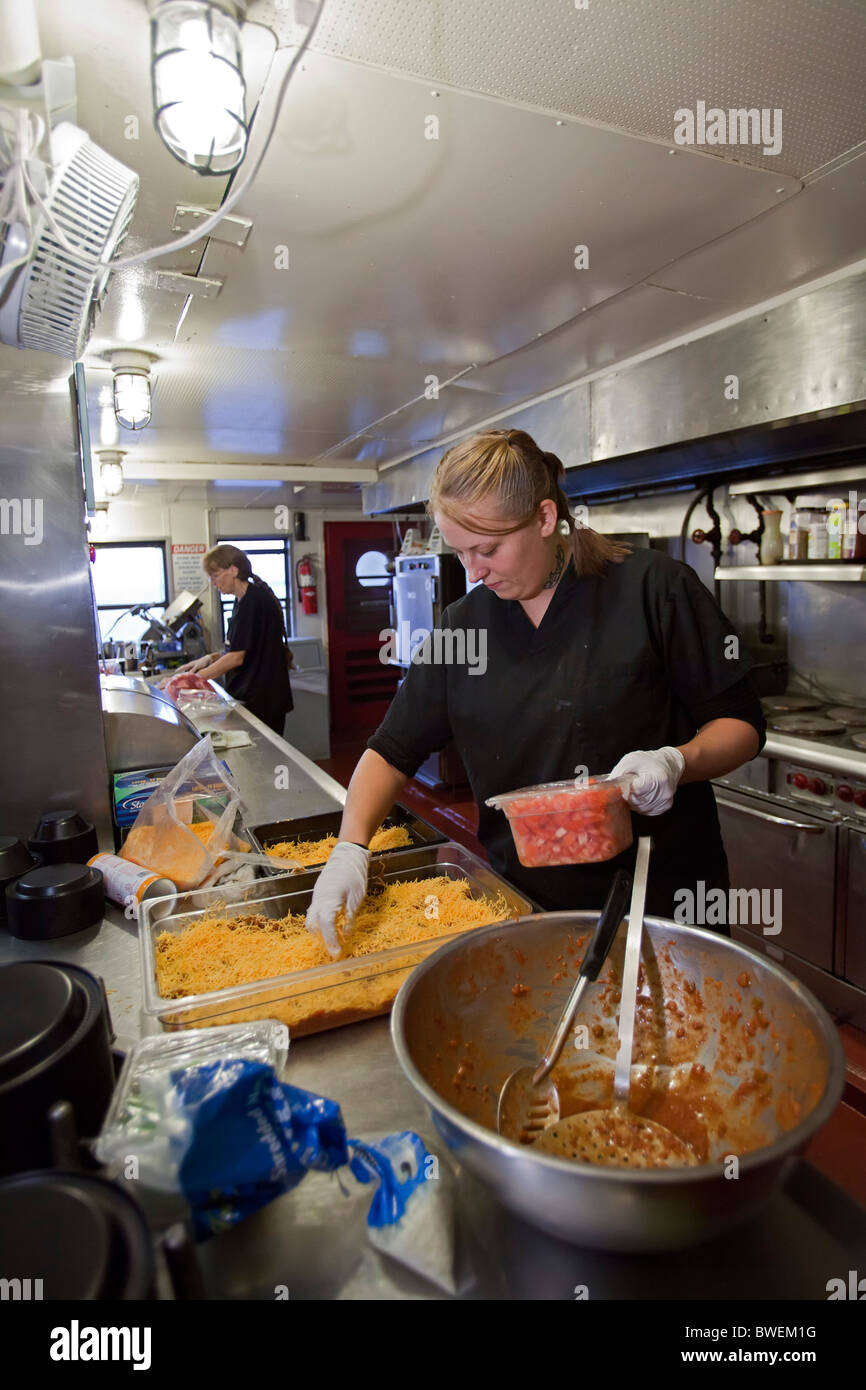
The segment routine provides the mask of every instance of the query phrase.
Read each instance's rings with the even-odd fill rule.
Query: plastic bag
[[[138,1180],[145,1191],[173,1200],[183,1196],[192,1211],[194,1233],[201,1240],[237,1224],[270,1201],[297,1186],[308,1171],[338,1172],[332,1198],[350,1195],[351,1174],[360,1185],[376,1184],[366,1221],[371,1244],[449,1293],[456,1293],[453,1179],[412,1131],[370,1142],[348,1139],[338,1103],[277,1080],[288,1049],[288,1030],[280,1023],[260,1020],[253,1023],[182,1032],[140,1041],[129,1054],[95,1149],[97,1159]],[[134,1158],[135,1172],[126,1171]]]
[[[136,1159],[135,1176],[144,1186],[160,1192],[178,1192],[177,1164],[169,1158],[172,1136],[186,1132],[188,1121],[178,1123],[177,1103],[172,1074],[229,1058],[272,1065],[278,1075],[286,1063],[289,1045],[288,1027],[274,1020],[258,1020],[246,1023],[178,1031],[140,1039],[129,1049],[96,1144],[94,1153],[99,1162],[122,1169],[132,1154]]]
[[[174,698],[178,708],[190,718],[195,719],[211,715],[224,714],[238,703],[230,697],[223,698],[208,685],[207,689],[180,690]]]
[[[295,873],[304,867],[298,859],[282,858],[266,854],[260,854],[253,852],[238,852],[227,850],[220,858],[212,876],[208,880],[209,886],[214,886],[225,878],[225,876],[247,866],[265,868],[274,874]]]
[[[241,805],[240,793],[221,761],[215,756],[210,738],[205,736],[170,772],[148,798],[130,830],[121,852],[123,858],[156,871],[173,882],[180,891],[198,887],[213,874],[223,850],[241,851],[243,845],[233,833],[234,822]]]
[[[349,1140],[351,1173],[361,1182],[375,1181],[378,1185],[367,1217],[368,1237],[374,1246],[451,1294],[457,1294],[454,1198],[450,1170],[442,1169],[436,1156],[429,1153],[419,1136],[410,1130],[367,1144],[355,1139]]]
[[[187,1120],[189,1128],[175,1148],[184,1150],[178,1166],[179,1184],[193,1211],[195,1235],[202,1238],[231,1226],[299,1183],[308,1169],[331,1171],[348,1162],[345,1129],[338,1103],[278,1081],[273,1067],[236,1059],[173,1074],[179,1108]]]
[[[134,1144],[142,1182],[159,1192],[182,1194],[191,1208],[195,1237],[202,1240],[236,1224],[278,1196],[294,1188],[309,1169],[332,1171],[348,1163],[345,1128],[338,1103],[279,1081],[273,1065],[236,1056],[207,1061],[165,1072],[161,1067],[144,1070],[139,1079],[138,1102],[147,1108],[148,1139]],[[108,1153],[109,1137],[98,1145],[98,1152]],[[114,1142],[112,1152],[122,1149]]]

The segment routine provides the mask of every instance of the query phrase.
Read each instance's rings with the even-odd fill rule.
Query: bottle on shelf
[[[821,559],[826,560],[828,556],[828,537],[826,511],[811,508],[806,514],[808,518],[808,559]]]
[[[845,535],[847,519],[847,508],[845,502],[838,499],[833,499],[828,506],[826,518],[827,532],[827,546],[828,560],[841,560],[843,556],[843,539]]]
[[[760,548],[760,563],[765,566],[779,563],[783,556],[783,540],[780,526],[782,513],[780,509],[762,510],[764,528]]]
[[[803,511],[792,506],[789,528],[788,553],[788,560],[792,563],[808,559],[808,530],[803,521]]]

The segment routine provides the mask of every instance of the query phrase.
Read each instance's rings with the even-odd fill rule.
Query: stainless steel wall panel
[[[405,463],[382,473],[379,482],[365,485],[362,494],[364,513],[371,514],[394,510],[417,503],[425,503],[428,497],[430,481],[436,466],[444,451],[438,448],[418,455]]]
[[[784,420],[866,398],[866,274],[858,274],[823,287],[780,306],[638,364],[594,381],[591,386],[593,458],[602,459],[758,424]],[[732,374],[738,378],[739,399],[727,399],[724,380]]]
[[[840,702],[866,703],[866,584],[792,582],[786,586],[788,592],[791,666],[799,673],[812,678],[833,697]]]
[[[526,428],[561,456],[569,469],[675,444],[833,410],[866,399],[866,274],[860,273],[824,286],[768,311],[633,365],[620,368],[495,419],[497,426]],[[628,333],[630,309],[638,308],[647,325],[663,322],[670,331],[679,314],[687,314],[688,297],[642,287],[582,317],[572,328],[576,336],[584,324],[584,367],[598,369],[616,356]],[[364,491],[366,509],[374,497],[377,511],[427,496],[424,468],[434,468],[442,449],[435,449],[382,471],[381,482]],[[487,386],[507,393],[507,363],[498,363],[477,373]],[[550,349],[546,339],[516,355],[521,359],[539,353],[539,379],[550,375]],[[738,378],[739,399],[727,399],[724,382],[732,374]],[[404,486],[398,475],[411,468],[411,486]],[[642,460],[635,460],[636,487],[640,484]],[[580,479],[572,474],[568,485],[575,492]],[[564,346],[569,329],[554,336]],[[726,445],[723,437],[716,446],[723,457]],[[695,467],[697,474],[709,467],[705,462]]]
[[[0,833],[29,836],[41,811],[73,807],[96,825],[102,845],[111,847],[107,770],[100,704],[95,629],[76,428],[69,390],[35,396],[11,384],[4,385],[0,423],[0,495],[6,504],[0,511],[0,686]],[[42,535],[14,533],[12,503],[28,500],[42,512]],[[0,366],[11,370],[14,360],[56,378],[59,363],[40,354],[17,354],[13,348],[0,348]]]

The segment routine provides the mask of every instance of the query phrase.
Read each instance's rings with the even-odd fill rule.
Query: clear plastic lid
[[[549,796],[569,795],[577,799],[589,793],[596,793],[600,788],[623,794],[632,781],[633,774],[629,773],[614,777],[608,774],[594,776],[583,779],[572,779],[528,786],[494,796],[485,801],[486,805],[506,811],[512,807],[519,811],[519,802]]]
[[[285,1065],[289,1044],[288,1028],[281,1022],[268,1019],[205,1029],[191,1029],[145,1038],[134,1044],[126,1058],[95,1148],[97,1159],[107,1164],[132,1150],[141,1153],[148,1144],[166,1142],[165,1117],[167,1098],[172,1089],[171,1072],[213,1062],[237,1058],[269,1064],[279,1073]]]

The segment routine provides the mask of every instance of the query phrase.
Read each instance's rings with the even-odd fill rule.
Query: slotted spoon
[[[558,1060],[588,984],[596,980],[618,932],[630,891],[633,876],[625,870],[617,870],[591,940],[581,962],[577,979],[540,1063],[536,1067],[524,1066],[511,1073],[504,1083],[499,1096],[497,1111],[497,1130],[504,1136],[522,1143],[532,1143],[546,1126],[558,1120],[560,1109],[559,1097],[555,1084],[549,1080],[549,1074]]]
[[[624,963],[619,1016],[619,1043],[615,1065],[612,1107],[586,1111],[545,1126],[533,1145],[540,1151],[598,1165],[637,1168],[696,1166],[700,1161],[690,1146],[665,1126],[635,1113],[629,1109],[631,1067],[643,921],[651,842],[650,837],[639,837]]]

